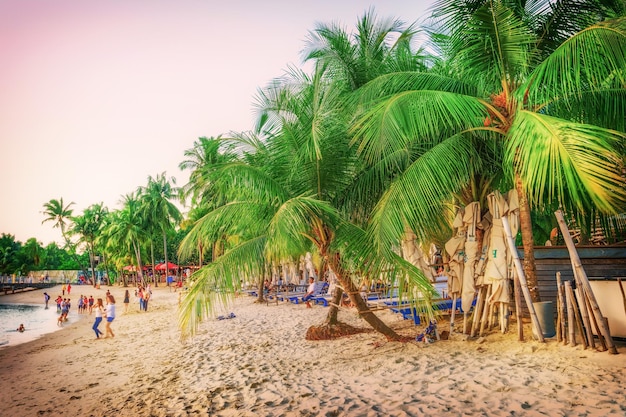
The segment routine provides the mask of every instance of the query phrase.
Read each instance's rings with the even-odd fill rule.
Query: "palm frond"
[[[578,33],[567,40],[538,66],[516,92],[516,97],[519,102],[528,103],[525,108],[543,106],[557,98],[565,101],[569,97],[581,98],[582,94],[589,92],[598,92],[612,88],[623,89],[626,84],[626,17],[596,24]]]
[[[557,200],[565,206],[571,205],[583,210],[593,204],[602,211],[612,213],[625,210],[626,189],[622,172],[623,166],[615,147],[626,138],[624,134],[595,126],[580,124],[535,113],[523,111],[518,114],[515,122],[509,132],[504,165],[520,174],[529,197],[531,204],[540,206],[546,202]]]
[[[470,169],[479,159],[474,148],[464,135],[457,135],[446,140],[426,152],[407,168],[405,172],[393,181],[381,199],[373,214],[369,231],[379,251],[397,244],[404,233],[407,224],[415,231],[420,241],[429,241],[428,233],[434,230],[444,230],[448,228],[451,213],[450,196],[459,191],[469,180],[472,173]]]
[[[413,141],[435,144],[444,137],[482,125],[489,114],[483,102],[474,97],[439,91],[425,91],[419,90],[400,93],[385,99],[368,109],[360,119],[355,122],[353,130],[355,140],[358,144],[359,152],[369,164],[384,158],[389,154],[406,147]]]
[[[194,335],[203,319],[216,316],[220,309],[225,310],[231,305],[234,293],[240,288],[243,280],[260,276],[265,268],[265,259],[263,255],[263,250],[265,246],[265,236],[259,236],[240,244],[206,266],[195,272],[190,279],[191,283],[189,291],[183,300],[179,309],[178,323],[184,335]]]

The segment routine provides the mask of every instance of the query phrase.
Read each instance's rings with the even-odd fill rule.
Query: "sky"
[[[339,22],[351,32],[357,20],[372,6],[379,18],[396,17],[408,23],[423,21],[433,0],[321,0],[300,2],[292,0],[58,0],[0,0],[0,165],[2,196],[0,200],[0,234],[7,233],[23,243],[34,237],[44,246],[53,241],[62,242],[60,230],[44,220],[43,205],[52,199],[63,199],[78,216],[91,204],[102,203],[111,210],[121,209],[121,197],[147,184],[148,177],[164,173],[182,187],[188,180],[188,171],[181,171],[178,166],[197,138],[252,130],[254,123],[254,95],[274,78],[281,76],[289,66],[305,68],[300,58],[307,34],[319,23]]]

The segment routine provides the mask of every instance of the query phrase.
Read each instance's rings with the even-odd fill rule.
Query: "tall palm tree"
[[[140,281],[145,284],[142,269],[142,245],[145,243],[147,236],[144,226],[145,222],[141,215],[141,211],[140,200],[136,193],[129,193],[124,195],[122,201],[123,207],[121,210],[112,212],[110,224],[107,233],[110,239],[117,244],[125,248],[126,252],[135,256],[138,277]]]
[[[64,203],[63,198],[57,199],[52,199],[48,202],[44,204],[44,215],[47,216],[42,222],[42,224],[46,222],[54,222],[53,227],[60,229],[63,238],[65,242],[65,246],[73,257],[80,269],[86,273],[86,269],[78,256],[76,256],[76,249],[75,245],[71,240],[68,232],[68,228],[71,228],[73,209],[70,207],[76,203],[71,202],[66,205]]]
[[[173,225],[178,223],[182,220],[182,216],[178,208],[170,200],[176,198],[177,189],[172,185],[176,183],[175,177],[168,179],[163,171],[154,178],[149,175],[147,186],[139,188],[138,192],[140,196],[140,214],[146,223],[148,228],[152,228],[160,233],[162,237],[166,272],[166,277],[169,276],[169,265],[167,247],[167,234],[173,229]],[[156,279],[154,285],[158,285]]]
[[[46,222],[54,222],[53,227],[61,229],[62,236],[67,244],[68,238],[66,235],[66,228],[71,218],[73,211],[70,207],[76,203],[72,202],[66,205],[64,203],[63,198],[57,199],[52,199],[48,202],[44,204],[44,213],[47,217],[42,222],[42,224]]]
[[[332,80],[334,89],[340,88],[343,113],[347,120],[355,111],[346,98],[367,83],[383,75],[400,71],[425,71],[425,57],[420,50],[415,50],[416,36],[418,32],[414,24],[408,25],[396,18],[379,18],[372,7],[357,20],[355,33],[349,33],[337,23],[327,24],[318,24],[314,31],[310,32],[304,54],[304,60],[311,60],[327,68],[326,72]],[[386,186],[386,180],[380,178],[376,170],[361,164],[351,179],[352,184],[344,189],[339,200],[335,204],[341,207],[343,211],[350,213],[350,219],[361,225],[365,225],[375,203],[380,197]],[[341,291],[338,291],[329,312],[330,321],[334,321],[337,314]]]
[[[434,14],[444,32],[432,33],[445,60],[426,73],[405,72],[382,76],[363,87],[355,98],[361,107],[353,132],[361,155],[371,166],[379,167],[392,182],[378,205],[372,221],[371,234],[382,251],[396,242],[407,223],[418,226],[417,235],[423,238],[446,223],[451,195],[477,197],[482,187],[516,188],[520,202],[520,226],[524,249],[524,267],[533,300],[539,300],[534,264],[531,207],[541,209],[555,202],[570,210],[589,211],[592,206],[607,213],[624,212],[626,193],[622,172],[623,162],[626,68],[626,22],[625,18],[602,19],[624,13],[624,4],[609,8],[597,1],[564,2],[534,1],[442,0],[435,5]]]
[[[95,271],[96,242],[101,230],[104,220],[108,213],[107,208],[101,203],[97,204],[94,204],[84,210],[82,216],[76,216],[72,218],[73,224],[71,232],[79,236],[79,243],[84,242],[89,253],[91,269],[94,287],[98,286]]]
[[[363,230],[348,221],[332,202],[339,201],[349,186],[356,170],[354,154],[349,147],[339,98],[343,89],[331,86],[324,72],[325,67],[319,64],[312,78],[301,72],[294,72],[261,92],[259,126],[266,137],[267,153],[261,163],[249,164],[238,162],[229,164],[216,171],[211,179],[216,191],[222,194],[227,202],[209,213],[197,222],[182,244],[195,243],[198,236],[239,235],[239,242],[195,275],[196,281],[182,306],[181,325],[192,331],[199,317],[219,301],[226,302],[225,297],[236,288],[242,276],[258,276],[264,274],[272,264],[277,264],[287,259],[296,259],[308,251],[316,251],[333,272],[365,320],[375,329],[390,339],[399,340],[399,336],[367,308],[352,277],[352,273],[365,272],[365,265],[358,272],[352,265],[368,263],[368,269],[395,275],[401,270],[427,293],[422,274],[396,257],[394,264],[375,257],[363,240]],[[326,322],[329,327],[338,323]]]
[[[194,143],[193,147],[184,151],[186,159],[178,165],[181,170],[191,170],[189,182],[181,187],[179,195],[184,205],[190,196],[191,209],[189,215],[194,222],[210,211],[223,204],[218,193],[214,192],[211,178],[216,170],[227,164],[237,161],[239,157],[235,149],[235,144],[219,135],[217,138],[212,138],[201,137]],[[200,265],[202,265],[203,254],[204,248],[212,247],[212,258],[216,258],[221,254],[224,243],[222,238],[212,242],[200,240],[196,244],[200,252]],[[236,143],[243,144],[247,143],[242,136]]]

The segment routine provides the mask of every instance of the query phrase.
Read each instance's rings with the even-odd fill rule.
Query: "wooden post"
[[[574,243],[570,235],[562,213],[559,209],[555,213],[555,214],[570,255],[574,269],[574,273],[578,272],[578,277],[582,284],[582,288],[589,298],[589,301],[599,327],[599,332],[604,336],[609,352],[616,355],[618,352],[615,346],[607,325],[601,312],[590,285],[588,279],[576,250]]]
[[[564,323],[564,319],[563,315],[564,311],[564,303],[562,291],[563,288],[561,280],[561,275],[560,271],[557,271],[556,274],[558,300],[557,309],[557,341],[560,342],[566,339],[563,323]]]
[[[489,315],[491,308],[491,306],[488,301],[489,297],[491,293],[492,286],[491,285],[487,285],[487,289],[485,297],[484,306],[482,313],[481,321],[480,325],[479,336],[483,336],[485,328],[487,324],[489,319]]]
[[[520,282],[520,284],[528,309],[530,313],[531,321],[537,333],[537,338],[539,342],[545,342],[542,329],[536,314],[529,289],[526,280],[522,265],[520,261],[518,253],[514,243],[510,226],[506,216],[502,216],[501,218],[507,238],[507,242],[513,259]]]
[[[484,307],[485,299],[485,290],[486,286],[484,285],[478,289],[478,294],[475,308],[473,311],[473,316],[471,333],[470,334],[472,338],[476,336],[481,319],[482,311]]]
[[[516,313],[517,323],[517,327],[518,339],[520,342],[524,341],[523,326],[522,317],[523,319],[522,309],[519,278],[514,269],[513,273],[514,279],[514,293]]]
[[[450,335],[452,335],[454,331],[455,321],[456,304],[457,300],[457,295],[458,294],[454,293],[452,306],[450,320]]]
[[[574,319],[573,301],[571,297],[571,285],[569,281],[565,281],[564,283],[566,303],[567,309],[567,317],[568,339],[568,343],[572,346],[576,346]]]
[[[582,340],[583,347],[585,350],[588,346],[587,341],[583,327],[579,309],[580,307],[575,294],[571,285],[565,287],[569,293],[570,291],[570,297],[572,301],[572,305],[575,319],[578,330]]]
[[[598,336],[599,341],[602,347],[601,351],[606,351],[607,347],[604,338],[600,332],[599,329],[598,325],[593,314],[591,314],[591,318],[595,329]],[[588,306],[588,307],[590,311],[589,301],[588,297],[585,296],[585,301]],[[593,338],[593,333],[592,336]],[[595,347],[595,342],[594,345]]]
[[[582,317],[582,321],[584,325],[586,332],[588,342],[590,347],[595,348],[594,338],[593,333],[589,319],[588,298],[585,293],[581,288],[577,286],[576,294],[580,308],[580,312]],[[577,283],[579,285],[578,280]]]

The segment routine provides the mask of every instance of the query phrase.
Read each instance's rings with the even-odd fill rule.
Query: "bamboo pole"
[[[595,348],[594,337],[589,318],[588,298],[584,292],[581,287],[577,286],[576,294],[580,308],[581,315],[583,324],[584,324],[588,342],[590,347]]]
[[[605,341],[604,338],[599,330],[599,328],[596,320],[594,315],[592,314],[591,313],[591,318],[599,341],[602,346],[602,351],[606,351],[607,350],[607,346]],[[588,305],[589,303],[589,299],[585,295],[585,301]],[[587,308],[590,308],[589,304]],[[595,342],[594,345],[595,347]]]
[[[577,328],[581,337],[583,347],[585,350],[588,346],[588,344],[584,330],[579,309],[580,309],[579,303],[577,301],[576,295],[573,289],[570,285],[565,288],[570,292],[570,296],[572,301],[574,316]]]
[[[478,293],[476,305],[473,313],[472,328],[470,333],[471,337],[475,337],[477,333],[479,324],[480,324],[481,320],[482,311],[484,307],[485,294],[485,290],[486,286],[484,285],[478,289]]]
[[[487,324],[489,319],[489,315],[491,308],[491,306],[488,301],[491,291],[492,287],[493,286],[489,285],[487,287],[487,291],[485,296],[484,307],[482,313],[481,321],[480,325],[479,336],[483,336],[485,328]]]
[[[455,321],[455,316],[456,308],[457,296],[455,292],[453,298],[452,309],[450,319],[450,335],[452,335],[454,331]]]
[[[570,255],[574,268],[574,272],[578,271],[582,286],[589,299],[590,304],[594,315],[599,326],[599,332],[604,336],[609,352],[616,355],[618,352],[615,346],[607,325],[603,317],[588,280],[586,273],[583,268],[579,257],[561,211],[557,210],[555,214]]]
[[[565,281],[564,283],[566,303],[567,313],[568,342],[572,346],[576,346],[574,319],[573,301],[571,297],[571,294],[568,288],[571,289],[571,285],[569,281]]]
[[[530,314],[531,320],[537,334],[537,338],[539,342],[545,342],[542,329],[536,314],[529,289],[527,284],[522,265],[520,261],[518,253],[514,243],[510,226],[506,216],[502,216],[501,218],[507,238],[507,242],[512,256],[520,282],[520,285]]]
[[[564,303],[562,291],[563,287],[561,280],[561,275],[560,271],[556,271],[557,291],[558,296],[557,301],[557,341],[560,342],[566,339],[564,329],[564,319],[563,315],[564,311]]]
[[[518,340],[522,342],[524,341],[523,326],[522,317],[523,319],[521,300],[520,287],[519,278],[515,270],[513,270],[514,284],[514,293],[516,313],[517,325]]]

